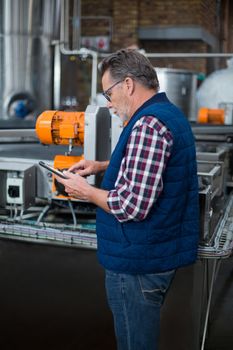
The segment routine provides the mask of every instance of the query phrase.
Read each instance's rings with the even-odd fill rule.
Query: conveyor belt
[[[78,247],[96,249],[97,245],[96,240],[95,227],[88,224],[77,225],[75,229],[70,229],[49,227],[45,225],[41,227],[37,226],[32,226],[13,223],[5,222],[0,222],[0,236],[2,237],[15,238],[23,240],[27,240],[40,243],[61,243],[64,245],[69,245],[73,247],[77,246]]]

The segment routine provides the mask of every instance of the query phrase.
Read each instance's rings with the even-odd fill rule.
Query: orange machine
[[[204,108],[200,108],[198,114],[198,122],[201,123],[220,124],[224,124],[225,120],[224,111],[224,109],[214,109]]]
[[[83,145],[84,139],[84,112],[75,112],[53,111],[44,111],[38,118],[36,124],[36,132],[38,137],[43,144],[55,144],[70,145],[70,144],[79,146]]]
[[[108,108],[94,105],[88,105],[85,112],[51,111],[44,111],[38,118],[36,124],[36,132],[42,144],[46,144],[67,145],[67,152],[64,152],[63,155],[57,155],[54,160],[54,168],[61,170],[68,169],[73,164],[85,158],[94,161],[103,161],[110,158],[112,150],[112,130],[118,129],[114,135],[114,140],[117,139],[119,131],[121,132],[122,128],[111,128],[111,115]],[[52,197],[58,199],[67,199],[67,196],[65,192],[61,190],[59,183],[53,178],[52,191]],[[102,180],[102,174],[93,175],[88,176],[89,184],[98,186]],[[72,150],[74,146],[82,146],[82,156],[75,156]]]
[[[67,169],[74,163],[79,161],[85,157],[83,156],[71,156],[73,146],[83,146],[84,142],[84,112],[75,112],[53,111],[44,111],[38,118],[36,124],[36,133],[42,144],[68,145],[69,149],[66,155],[56,155],[54,162],[54,168],[61,170]],[[55,193],[58,189],[58,183],[54,180],[52,190]],[[58,192],[63,193],[63,195],[57,195],[63,198],[65,193],[62,189]]]

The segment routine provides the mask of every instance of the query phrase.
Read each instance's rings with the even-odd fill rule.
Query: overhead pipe
[[[60,53],[64,55],[76,55],[81,57],[81,59],[86,60],[90,55],[92,58],[92,70],[91,93],[91,99],[90,103],[93,104],[96,102],[97,88],[97,81],[98,55],[95,51],[84,48],[80,48],[81,28],[80,30],[81,24],[81,0],[74,0],[73,13],[76,13],[78,18],[77,22],[79,26],[79,34],[73,30],[72,41],[72,49],[69,48],[70,37],[69,24],[69,1],[61,0],[61,22],[60,39],[59,43]],[[77,49],[73,48],[76,41]]]
[[[159,58],[163,57],[170,58],[214,58],[223,57],[225,58],[230,57],[228,58],[233,57],[233,53],[150,53],[146,54],[146,56],[149,58]]]
[[[148,53],[144,52],[144,55],[149,58],[219,58],[229,58],[233,57],[233,52],[231,53]],[[100,55],[99,53],[99,57],[106,57],[110,54],[101,53]]]

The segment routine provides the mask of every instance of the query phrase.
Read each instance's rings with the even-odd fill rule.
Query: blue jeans
[[[117,341],[117,350],[158,350],[158,345],[160,322],[160,310],[164,300],[165,295],[170,285],[175,274],[175,270],[162,273],[137,275],[124,274],[106,270],[106,275],[105,280],[108,303],[113,314],[115,333]]]

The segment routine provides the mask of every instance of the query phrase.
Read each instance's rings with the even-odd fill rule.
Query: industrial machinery
[[[1,172],[0,180],[0,184],[2,189],[3,189],[0,201],[0,206],[4,207],[8,204],[15,205],[23,205],[27,208],[35,204],[35,166],[23,163],[18,164],[11,164],[8,162],[0,162],[0,174]],[[29,186],[30,191],[26,190]]]
[[[89,204],[67,196],[62,185],[56,181],[50,172],[38,165],[40,160],[45,161],[58,170],[68,169],[73,164],[81,159],[108,160],[120,134],[123,126],[119,118],[110,115],[109,110],[105,107],[98,107],[89,105],[84,112],[48,111],[43,112],[37,119],[35,132],[40,142],[41,151],[36,156],[40,158],[34,161],[33,151],[30,151],[31,155],[25,159],[25,154],[22,154],[23,158],[17,157],[10,160],[8,156],[12,151],[5,149],[7,157],[0,157],[1,182],[4,194],[0,203],[3,212],[16,211],[13,220],[18,224],[24,222],[25,215],[33,215],[38,218],[34,221],[35,226],[40,225],[46,215],[51,214],[54,207],[61,205],[73,215],[70,224],[71,229],[77,226],[76,214],[84,211],[89,214],[93,224],[95,215],[95,208]],[[197,149],[200,207],[200,244],[211,245],[217,228],[221,221],[226,205],[230,186],[232,182],[231,157],[232,148],[230,144],[219,143],[215,149],[198,140],[200,136],[200,126],[197,131],[194,127],[194,133],[197,140]],[[88,177],[89,184],[98,186],[102,178],[94,175]],[[38,214],[33,206],[43,200],[44,204]],[[51,148],[55,149],[53,155],[49,158],[47,154]],[[28,193],[26,182],[30,187],[30,197]],[[66,230],[70,228],[65,222]],[[228,139],[231,137],[229,133]],[[31,231],[35,230],[31,227]]]
[[[108,109],[96,105],[98,80],[97,79],[98,53],[79,47],[81,17],[80,0],[69,1],[61,0],[0,0],[0,184],[1,188],[0,209],[0,257],[2,282],[0,291],[1,325],[2,332],[0,346],[10,349],[10,338],[17,332],[15,349],[21,343],[25,348],[36,349],[35,338],[40,349],[46,349],[74,347],[80,349],[111,349],[115,348],[112,320],[105,301],[103,272],[96,261],[97,238],[96,233],[96,207],[92,204],[68,196],[49,171],[38,165],[41,160],[60,170],[66,169],[81,159],[102,160],[109,159],[123,128],[122,120],[111,115]],[[205,309],[207,321],[213,284],[208,285],[209,280],[214,281],[216,276],[215,262],[230,256],[232,251],[233,215],[233,125],[232,67],[215,75],[217,83],[205,80],[198,91],[200,114],[198,119],[196,107],[197,72],[165,67],[156,69],[160,84],[160,91],[165,91],[171,101],[181,108],[191,123],[196,142],[198,169],[200,211],[200,240],[197,263],[178,271],[170,293],[162,311],[161,350],[174,349],[200,350],[200,341]],[[88,176],[87,181],[94,186],[99,186],[102,176]],[[53,341],[60,338],[60,334],[65,335],[65,342],[57,347]],[[210,86],[220,94],[217,100],[210,92]],[[176,318],[182,308],[184,317]],[[27,344],[28,338],[32,338],[35,344]]]
[[[73,112],[51,111],[46,111],[41,114],[38,118],[36,124],[36,132],[38,137],[42,144],[46,144],[67,145],[69,146],[68,152],[66,152],[66,155],[56,155],[54,161],[54,167],[59,170],[65,170],[69,169],[71,165],[83,159],[84,155],[78,156],[72,156],[72,150],[74,146],[83,146],[84,142],[84,112]],[[64,187],[56,181],[53,181],[52,192],[56,197],[67,197],[67,196],[64,190]]]
[[[220,108],[216,109],[212,108],[207,108],[203,107],[199,109],[197,119],[198,123],[214,124],[227,125],[232,125],[233,121],[233,103],[220,103]]]
[[[181,109],[186,116],[190,121],[196,121],[196,102],[195,98],[197,86],[197,75],[195,72],[182,69],[155,67],[158,78],[160,86],[160,92],[165,91],[169,99]]]
[[[72,165],[82,159],[103,160],[108,159],[110,155],[110,129],[111,117],[107,109],[103,107],[88,106],[85,112],[75,112],[49,111],[43,112],[38,118],[36,124],[36,133],[41,143],[45,145],[53,144],[58,145],[67,145],[68,148],[64,155],[55,155],[53,167],[59,170],[67,170]],[[60,198],[66,198],[67,196],[60,184],[56,181],[53,181],[52,191],[53,197]],[[76,156],[72,154],[74,146],[83,148],[83,154]],[[87,180],[94,185],[98,183],[98,177],[93,175]]]
[[[52,69],[53,51],[51,45],[51,41],[57,38],[57,16],[58,2],[41,0],[37,1],[11,1],[0,0],[0,75],[1,79],[0,94],[0,109],[1,119],[8,120],[16,119],[19,122],[25,119],[29,119],[33,120],[37,114],[49,107],[52,103]]]
[[[200,243],[211,245],[225,212],[228,201],[232,191],[232,177],[233,179],[232,156],[233,149],[232,140],[233,127],[222,125],[193,125],[193,131],[196,139],[197,161],[198,166],[199,186],[200,210],[200,216],[201,232]]]
[[[222,109],[211,109],[202,107],[202,108],[199,109],[197,120],[200,123],[219,124],[224,124],[224,110]]]
[[[7,146],[2,145],[2,149],[0,161],[0,166],[2,195],[0,205],[0,212],[1,230],[13,237],[23,237],[30,240],[41,238],[43,240],[62,242],[66,244],[80,244],[86,246],[96,246],[96,238],[94,234],[95,222],[95,207],[89,203],[82,203],[74,198],[68,197],[62,185],[55,181],[50,172],[38,165],[41,160],[46,162],[58,169],[62,170],[67,169],[73,164],[84,158],[98,161],[109,159],[111,152],[111,116],[107,108],[89,105],[84,112],[45,111],[37,118],[36,130],[37,142],[27,149],[28,155],[24,152],[24,144],[18,144],[11,149]],[[87,180],[93,185],[98,185],[101,180],[101,176],[90,175]],[[62,220],[63,212],[69,211],[71,220]],[[79,220],[75,219],[78,212],[82,216]],[[5,138],[9,132],[5,131]],[[43,221],[47,215],[47,220]],[[15,138],[11,137],[11,141]]]
[[[39,161],[44,161],[60,170],[69,168],[73,163],[82,159],[105,160],[109,158],[123,127],[122,122],[114,116],[110,116],[108,108],[89,105],[84,112],[50,111],[43,112],[37,119],[35,131],[23,141],[18,142],[20,131],[2,130],[0,134],[3,141],[0,145],[1,150],[0,167],[2,195],[0,203],[0,238],[5,238],[36,243],[42,243],[87,250],[87,257],[89,250],[97,250],[97,241],[95,231],[95,206],[89,203],[68,197],[54,180],[50,172],[39,166]],[[199,281],[203,278],[205,262],[228,257],[231,253],[233,242],[232,229],[233,209],[233,198],[231,193],[233,174],[231,162],[233,146],[233,128],[225,125],[192,125],[196,140],[197,152],[200,207],[200,234],[199,257],[198,265],[203,264],[197,284],[193,285],[193,281],[190,276],[195,275],[192,267],[188,277],[189,283],[185,284],[187,289],[187,296],[197,293],[195,301],[205,310],[207,305],[203,301],[203,296],[195,290],[200,290]],[[200,312],[194,319],[192,325],[193,332],[197,343],[200,336],[200,318],[204,316]],[[93,185],[99,185],[100,178],[92,176],[87,179]],[[215,264],[212,276],[216,276]],[[209,307],[207,307],[206,320],[208,316]],[[84,273],[82,264],[80,268]],[[189,289],[192,288],[192,294]]]

